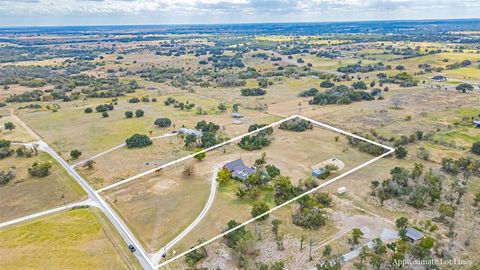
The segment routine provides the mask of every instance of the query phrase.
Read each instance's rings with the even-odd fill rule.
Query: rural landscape
[[[293,269],[480,269],[480,19],[451,20],[252,24],[38,27],[0,27],[0,251],[0,269],[247,269],[270,270]]]

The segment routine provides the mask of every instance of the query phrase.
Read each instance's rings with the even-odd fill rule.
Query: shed
[[[235,112],[236,113],[232,113],[231,117],[232,115],[232,118],[243,118],[243,115],[239,113]]]
[[[438,76],[434,76],[431,80],[435,82],[440,82],[447,81],[447,77],[440,75],[436,75]]]
[[[424,236],[424,234],[416,229],[411,227],[407,227],[406,230],[406,235],[409,239],[411,242],[415,242],[423,238]]]
[[[337,194],[344,194],[347,190],[347,188],[343,186],[343,187],[338,188],[337,190]]]

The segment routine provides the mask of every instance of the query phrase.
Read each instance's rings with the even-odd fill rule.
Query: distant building
[[[409,240],[413,243],[419,241],[417,240],[421,240],[424,236],[424,234],[416,229],[411,227],[407,227],[406,230],[406,235]]]
[[[438,76],[433,77],[431,80],[435,82],[442,82],[447,81],[447,77],[440,75],[436,75]]]
[[[178,131],[178,133],[187,135],[192,134],[194,134],[197,138],[201,138],[203,134],[204,133],[200,131],[195,129],[181,128]]]
[[[247,179],[249,175],[255,172],[255,168],[247,167],[241,159],[237,159],[237,160],[232,161],[225,164],[223,168],[231,172],[231,173],[234,178],[238,178],[242,180],[243,180]]]
[[[232,113],[231,117],[232,115],[232,118],[243,118],[243,115],[239,113],[235,112],[236,113]]]
[[[473,122],[475,126],[475,127],[480,128],[480,120],[474,120]]]
[[[347,188],[345,187],[341,187],[337,189],[337,194],[344,194],[347,190]]]

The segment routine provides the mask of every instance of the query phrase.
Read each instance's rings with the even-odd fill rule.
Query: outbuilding
[[[447,77],[440,75],[436,75],[438,76],[433,77],[431,80],[435,82],[442,82],[447,81]]]
[[[407,227],[406,230],[406,235],[410,242],[414,243],[420,240],[424,237],[424,234],[418,230],[414,228],[410,227]]]
[[[473,123],[474,124],[476,128],[480,128],[480,120],[474,120]]]

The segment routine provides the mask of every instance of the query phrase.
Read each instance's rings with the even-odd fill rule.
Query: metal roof
[[[423,238],[424,234],[421,232],[411,227],[407,227],[406,230],[406,236],[411,239],[415,241],[420,239]]]

